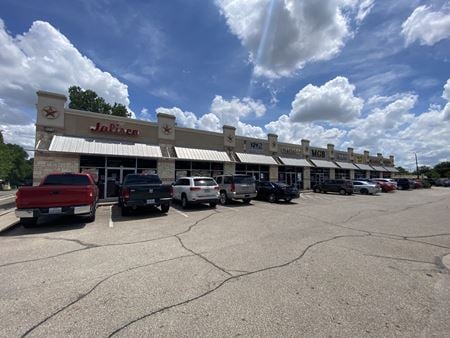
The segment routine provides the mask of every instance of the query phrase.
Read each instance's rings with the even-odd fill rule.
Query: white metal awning
[[[55,135],[52,140],[48,151],[55,152],[72,153],[87,154],[120,156],[139,157],[161,158],[162,156],[161,150],[159,146],[138,143],[118,141],[108,140],[103,140],[83,138],[65,136]]]
[[[364,170],[373,171],[375,170],[370,166],[366,164],[355,164],[360,170]]]
[[[281,162],[285,165],[289,166],[308,167],[312,167],[312,165],[305,159],[300,159],[290,158],[280,157]]]
[[[269,165],[278,165],[278,163],[270,156],[254,154],[240,153],[236,153],[237,156],[242,163],[258,164]]]
[[[317,160],[313,159],[315,160],[310,160],[316,167],[323,168],[340,168],[337,165],[330,161],[322,160]]]
[[[388,166],[384,167],[388,172],[392,172],[395,173],[400,172],[394,167],[386,167]]]
[[[205,161],[226,162],[232,162],[226,152],[222,151],[210,150],[193,148],[175,147],[175,151],[178,159],[194,160],[199,161]]]
[[[376,166],[372,165],[373,169],[376,171],[383,172],[387,172],[387,169],[383,168],[385,167],[380,166]]]
[[[345,162],[339,162],[337,161],[335,162],[340,168],[345,169],[351,169],[355,170],[354,169],[358,170],[359,168],[354,165],[353,163]]]

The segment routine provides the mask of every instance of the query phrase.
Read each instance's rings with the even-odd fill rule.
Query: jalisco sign
[[[131,136],[139,136],[140,133],[139,130],[135,129],[126,128],[116,123],[111,123],[107,125],[103,125],[99,122],[97,122],[95,126],[91,126],[90,129],[93,132],[97,132],[113,134]]]

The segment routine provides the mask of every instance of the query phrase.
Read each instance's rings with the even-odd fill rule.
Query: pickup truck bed
[[[23,225],[32,225],[36,224],[39,217],[49,215],[89,215],[89,221],[95,220],[95,214],[98,197],[98,189],[90,175],[86,174],[68,173],[62,174],[51,174],[44,178],[40,185],[35,187],[21,187],[16,194],[16,216],[19,217]]]

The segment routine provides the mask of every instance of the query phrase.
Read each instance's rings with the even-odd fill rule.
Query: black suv
[[[408,190],[413,188],[414,186],[414,184],[412,184],[411,180],[404,178],[399,178],[401,179],[396,179],[397,183],[397,189],[400,190]]]
[[[349,195],[353,194],[353,183],[351,180],[343,179],[336,179],[332,180],[328,180],[318,184],[313,187],[314,192],[320,192],[324,193],[331,192],[336,192],[342,195],[348,194]]]

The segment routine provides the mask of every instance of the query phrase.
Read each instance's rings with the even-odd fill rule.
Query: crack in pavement
[[[77,252],[98,248],[111,247],[116,246],[131,245],[145,243],[162,240],[175,237],[179,235],[187,233],[190,231],[201,222],[207,219],[213,215],[218,213],[212,213],[198,220],[192,224],[185,230],[175,234],[137,241],[129,242],[116,243],[100,244],[88,243],[78,240],[59,237],[38,236],[28,237],[19,237],[21,238],[14,237],[8,238],[14,240],[31,239],[35,239],[37,238],[49,240],[54,240],[67,241],[74,242],[82,246],[82,248],[60,253],[55,255],[32,259],[12,262],[1,264],[0,268],[8,266],[32,262],[40,261],[59,257]]]
[[[195,255],[184,255],[168,259],[141,265],[128,268],[109,275],[98,282],[90,289],[86,292],[77,297],[78,298],[62,307],[45,318],[38,323],[34,325],[30,328],[24,333],[23,333],[21,337],[25,337],[43,324],[57,315],[83,299],[93,292],[97,288],[102,284],[108,280],[112,278],[121,274],[129,272],[135,270],[151,266],[188,257],[192,257]]]
[[[310,249],[318,245],[336,240],[342,238],[365,237],[370,235],[339,235],[331,238],[326,239],[315,242],[307,246],[298,256],[293,259],[282,264],[267,267],[253,271],[237,275],[234,275],[222,281],[218,285],[211,289],[199,295],[177,303],[163,307],[159,309],[146,314],[139,317],[123,325],[108,335],[108,338],[114,336],[128,327],[132,325],[137,322],[152,316],[170,309],[190,303],[194,301],[202,298],[214,292],[229,282],[235,280],[263,272],[276,269],[282,268],[290,265],[301,260],[306,254]]]

